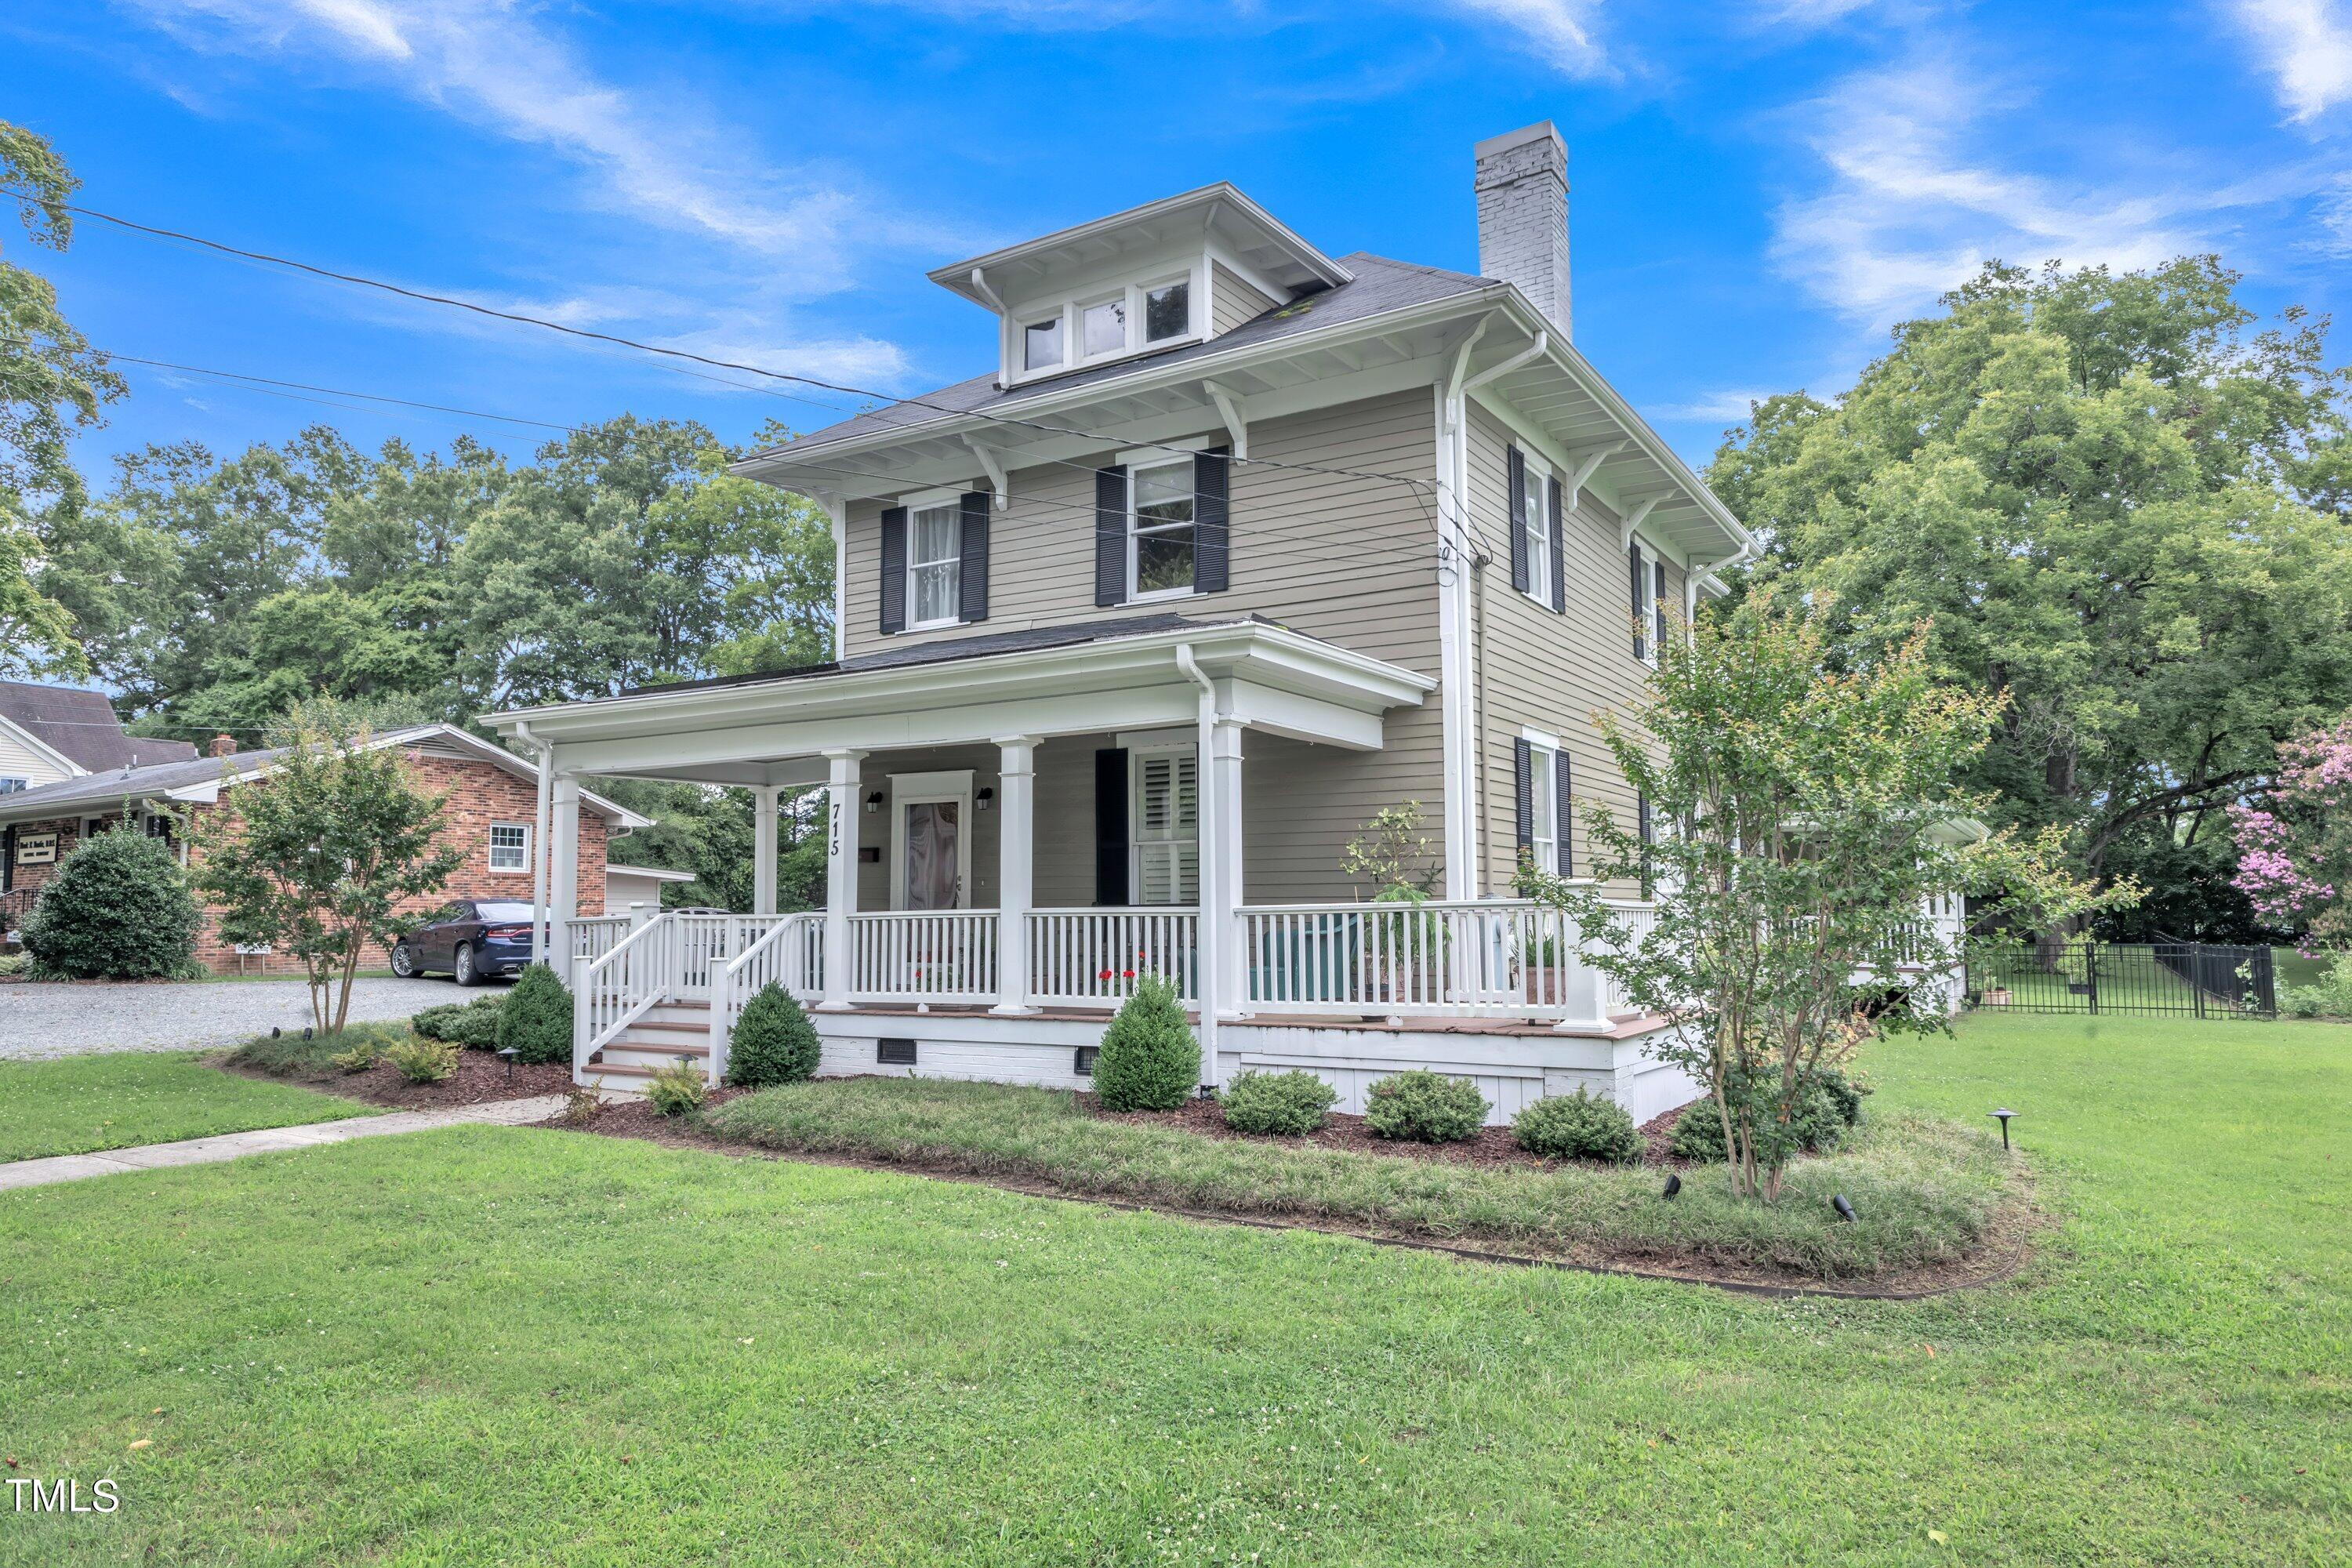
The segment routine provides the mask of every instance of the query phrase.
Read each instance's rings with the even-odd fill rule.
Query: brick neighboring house
[[[55,868],[82,838],[131,823],[152,836],[172,837],[167,812],[218,813],[223,784],[231,780],[266,780],[279,751],[236,752],[226,735],[202,758],[189,745],[180,759],[93,772],[0,797],[0,934],[16,931]],[[420,911],[460,897],[531,900],[539,773],[530,763],[451,725],[433,724],[389,732],[375,743],[401,749],[425,790],[446,796],[444,838],[464,851],[467,858],[440,892],[412,906]],[[579,816],[579,916],[604,913],[607,841],[612,836],[647,825],[649,820],[583,790]],[[296,973],[300,964],[286,953],[241,952],[219,938],[214,911],[207,908],[196,958],[214,973]],[[388,956],[376,950],[364,962],[380,967]]]

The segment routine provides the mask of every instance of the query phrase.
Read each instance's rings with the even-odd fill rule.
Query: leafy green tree
[[[1605,802],[1580,802],[1599,879],[1651,879],[1655,923],[1638,936],[1594,883],[1572,883],[1525,865],[1520,890],[1566,911],[1587,936],[1587,961],[1618,979],[1633,1005],[1678,1026],[1650,1049],[1706,1085],[1724,1131],[1735,1193],[1772,1202],[1806,1132],[1805,1115],[1831,1075],[1874,1028],[1940,1026],[1942,997],[1921,997],[1916,1009],[1875,1016],[1864,1005],[1917,984],[1903,965],[1947,974],[1960,959],[1956,940],[1920,919],[1928,900],[1996,889],[2024,921],[2066,918],[2100,901],[2062,868],[2060,832],[1958,831],[1986,805],[1951,784],[1989,742],[2004,699],[1937,680],[1918,632],[1854,671],[1833,668],[1825,625],[1836,617],[1767,589],[1664,644],[1658,666],[1633,710],[1601,716],[1601,735],[1631,786],[1649,798],[1654,834],[1621,821]]]
[[[465,857],[442,840],[442,797],[423,792],[397,749],[371,746],[372,734],[341,725],[332,711],[297,708],[269,738],[282,752],[267,775],[226,786],[218,810],[194,813],[190,820],[197,886],[217,907],[220,934],[230,942],[268,945],[300,959],[310,984],[315,1025],[322,1035],[341,1031],[347,1019],[352,984],[367,945],[390,946],[415,922],[402,909],[439,890]]]
[[[84,666],[68,609],[53,596],[34,519],[37,509],[76,503],[83,492],[82,479],[68,456],[72,432],[100,422],[101,405],[122,394],[123,383],[60,312],[54,287],[45,279],[0,257],[0,676],[80,670]],[[0,121],[0,180],[17,192],[16,207],[33,245],[62,252],[70,244],[73,219],[67,204],[79,184],[48,142],[33,132]]]
[[[2205,256],[2137,273],[1992,267],[1945,300],[1945,314],[1899,326],[1892,350],[1832,402],[1797,394],[1767,399],[1716,455],[1709,483],[1769,544],[1757,578],[1834,595],[1833,661],[1860,667],[1899,647],[1927,623],[1927,654],[1941,674],[2004,700],[1989,745],[1967,763],[1969,785],[1995,793],[1987,809],[1999,823],[2066,828],[2078,866],[2106,883],[2142,865],[2180,874],[2210,862],[2168,853],[2226,834],[2221,810],[2267,772],[2277,745],[2352,702],[2352,448],[2347,438],[2346,371],[2328,364],[2324,325],[2294,310],[2263,331],[2236,299],[2237,276]],[[2214,888],[2230,873],[2226,851],[2210,858]]]

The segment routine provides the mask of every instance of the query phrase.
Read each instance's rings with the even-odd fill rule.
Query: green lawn
[[[296,1087],[246,1079],[203,1064],[191,1053],[115,1052],[30,1062],[0,1062],[0,1162],[110,1150],[239,1131],[288,1126],[374,1113],[374,1107]]]
[[[0,1195],[6,1390],[0,1439],[24,1476],[118,1477],[127,1503],[113,1518],[0,1516],[0,1563],[2343,1563],[2352,1540],[2351,1028],[2000,1017],[1874,1053],[1879,1107],[1975,1114],[2006,1101],[2062,1223],[2021,1281],[1914,1304],[1759,1300],[1695,1287],[1474,1264],[1320,1236],[1196,1224],[893,1174],[715,1156],[556,1131],[468,1128]]]

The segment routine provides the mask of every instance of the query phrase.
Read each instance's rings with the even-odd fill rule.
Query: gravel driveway
[[[276,1026],[297,1029],[310,1021],[308,987],[299,979],[216,983],[0,984],[0,1059],[30,1059],[105,1051],[180,1049],[233,1044]],[[354,983],[350,1015],[353,1022],[403,1017],[431,1005],[469,999],[486,992],[464,991],[442,980],[362,978]]]

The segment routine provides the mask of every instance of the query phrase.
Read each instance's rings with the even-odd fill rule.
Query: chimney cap
[[[1521,145],[1549,137],[1559,149],[1564,162],[1566,155],[1565,144],[1552,121],[1547,120],[1476,142],[1474,146],[1474,158],[1482,161],[1512,150]]]

